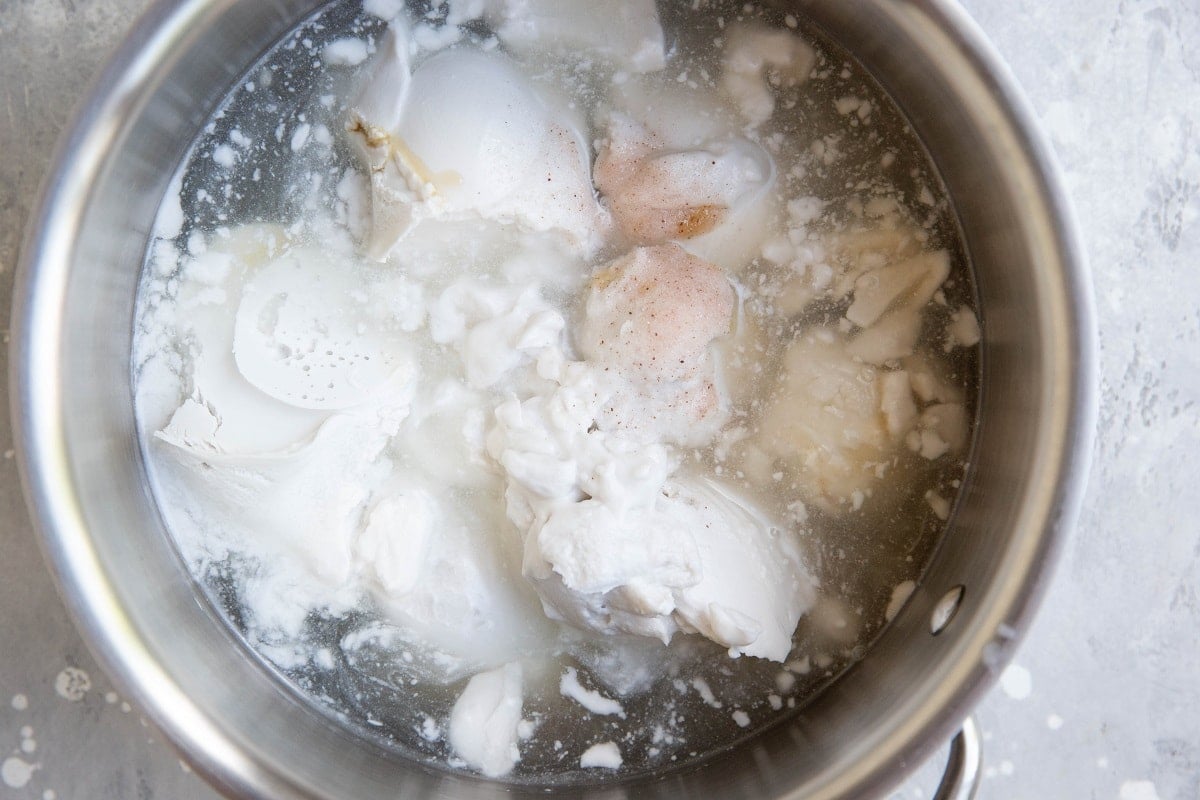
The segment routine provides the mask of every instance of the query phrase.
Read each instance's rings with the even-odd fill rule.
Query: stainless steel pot
[[[167,540],[147,484],[135,432],[129,370],[134,297],[151,221],[173,170],[205,119],[249,64],[320,2],[313,0],[183,0],[160,3],[143,19],[98,80],[63,142],[26,241],[16,297],[12,385],[22,471],[46,555],[77,622],[111,675],[211,782],[232,795],[275,797],[484,797],[543,794],[417,766],[331,725],[255,661],[204,601]],[[1080,500],[1094,417],[1094,342],[1090,292],[1072,225],[1047,152],[1007,71],[952,0],[801,0],[791,5],[855,55],[892,95],[932,154],[958,212],[977,280],[983,319],[983,384],[971,468],[948,533],[910,602],[860,663],[789,720],[687,771],[562,793],[590,797],[865,797],[894,785],[956,729],[1005,663],[1034,610]],[[971,748],[960,738],[959,757]]]

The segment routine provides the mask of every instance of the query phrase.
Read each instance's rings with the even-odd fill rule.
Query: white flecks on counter
[[[616,715],[624,719],[625,713],[620,702],[604,696],[597,691],[589,690],[581,685],[578,678],[577,670],[567,666],[560,680],[560,691],[562,695],[574,700],[592,713],[603,715]]]
[[[691,684],[706,704],[713,708],[718,709],[722,708],[722,703],[716,699],[715,695],[708,683],[702,678],[697,677],[692,680]]]
[[[25,725],[20,730],[21,743],[20,746],[21,751],[26,754],[31,754],[36,751],[37,747],[36,741],[33,737],[33,730],[31,726]]]
[[[68,701],[75,702],[81,701],[91,688],[91,679],[87,672],[75,667],[65,667],[57,676],[55,680],[55,689],[57,694]]]
[[[328,44],[322,51],[322,60],[326,65],[355,66],[366,60],[371,51],[364,40],[350,37],[336,40]]]
[[[511,771],[520,757],[517,745],[523,698],[522,670],[519,663],[509,663],[502,667],[474,675],[454,705],[449,721],[449,740],[456,753],[468,764],[490,777],[500,777]]]
[[[235,150],[228,145],[219,145],[213,149],[212,157],[214,162],[220,166],[229,169],[233,168],[237,161],[237,154]]]
[[[945,521],[949,518],[950,508],[949,500],[932,490],[928,490],[924,496],[931,509],[940,520]]]
[[[299,152],[305,145],[308,141],[312,130],[310,123],[302,123],[295,128],[290,143],[290,149],[294,152]]]

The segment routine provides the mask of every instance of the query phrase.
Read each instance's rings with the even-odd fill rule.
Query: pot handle
[[[968,716],[963,722],[960,729],[951,742],[947,763],[941,782],[933,796],[933,800],[973,800],[980,785],[982,755],[980,731],[974,716]]]

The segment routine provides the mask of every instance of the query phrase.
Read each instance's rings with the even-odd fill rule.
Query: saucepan
[[[26,491],[48,561],[80,629],[113,679],[213,785],[233,796],[284,798],[477,797],[542,795],[544,787],[521,788],[421,766],[332,723],[258,661],[204,599],[169,540],[156,509],[136,433],[130,369],[135,294],[156,208],[190,142],[231,87],[285,33],[323,4],[318,0],[177,0],[152,6],[98,78],[62,141],[23,249],[12,336],[15,424]],[[1070,214],[1052,160],[1008,71],[961,9],[950,0],[798,0],[786,6],[851,53],[890,94],[924,144],[944,181],[957,216],[975,279],[983,332],[977,422],[966,480],[943,538],[910,601],[860,661],[786,720],[692,767],[559,791],[578,797],[872,797],[893,786],[954,734],[1002,669],[1031,620],[1078,509],[1089,458],[1095,402],[1094,341],[1090,288]],[[955,741],[943,796],[968,796],[977,770],[978,743],[969,724]]]

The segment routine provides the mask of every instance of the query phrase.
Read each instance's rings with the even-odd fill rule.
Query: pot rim
[[[74,111],[73,121],[60,140],[28,224],[16,275],[10,367],[13,426],[19,470],[43,554],[74,621],[101,665],[199,772],[222,791],[250,795],[302,795],[306,788],[252,756],[164,671],[131,623],[94,548],[72,482],[62,408],[62,385],[57,366],[63,343],[61,324],[74,234],[86,207],[90,187],[105,167],[107,154],[123,126],[154,92],[157,71],[191,40],[193,31],[205,18],[236,0],[156,0],[115,52]],[[1020,582],[1007,587],[1007,601],[957,649],[953,684],[946,687],[936,708],[911,718],[902,736],[896,731],[886,739],[889,747],[830,791],[864,795],[890,788],[937,748],[990,687],[1030,622],[1080,507],[1087,480],[1097,408],[1096,337],[1092,293],[1075,221],[1056,165],[1013,76],[967,13],[952,0],[910,0],[897,4],[914,24],[935,26],[967,70],[963,77],[986,89],[989,101],[1003,113],[1000,121],[1027,160],[1013,166],[1030,188],[1030,206],[1045,209],[1048,254],[1060,265],[1063,347],[1074,372],[1062,377],[1067,393],[1059,461],[1050,467],[1057,479],[1039,498],[1045,529],[1035,550],[1026,553]],[[987,651],[1005,625],[1014,629],[999,654]]]

